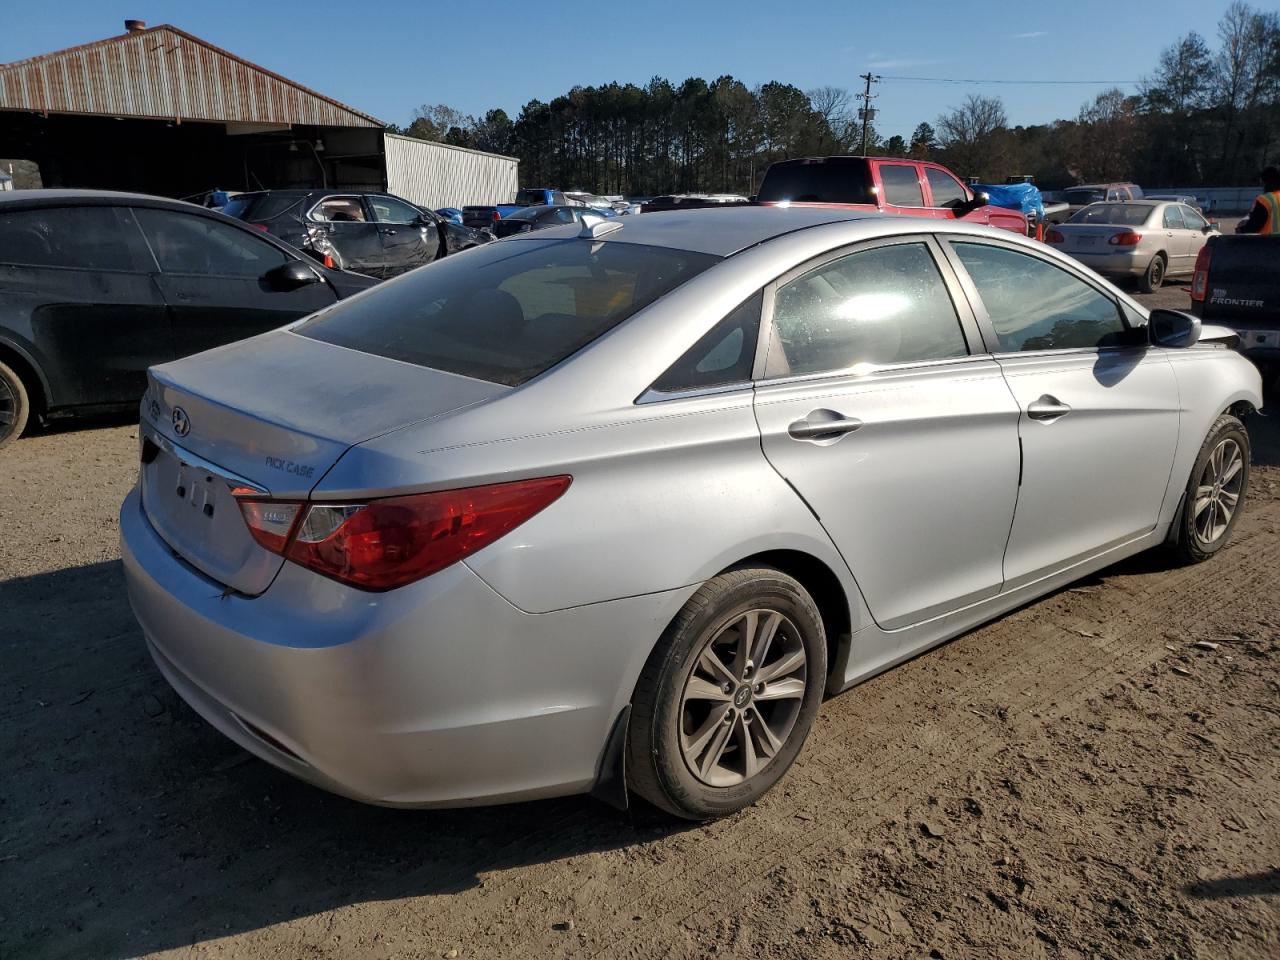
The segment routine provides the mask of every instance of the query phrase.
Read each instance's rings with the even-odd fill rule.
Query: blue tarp
[[[995,185],[975,184],[973,190],[988,194],[990,204],[1004,208],[1018,210],[1031,219],[1036,220],[1043,219],[1044,209],[1040,192],[1033,184],[1020,183],[1018,184]]]

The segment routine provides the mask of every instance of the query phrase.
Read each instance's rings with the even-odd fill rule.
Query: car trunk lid
[[[1117,234],[1139,232],[1140,228],[1117,225],[1086,225],[1060,224],[1055,229],[1063,235],[1063,241],[1054,245],[1057,249],[1067,253],[1084,252],[1107,253],[1112,249],[1109,245],[1110,238]]]
[[[266,589],[284,561],[252,538],[236,497],[305,501],[312,487],[349,448],[363,441],[498,395],[509,388],[355,351],[283,331],[278,331],[151,369],[142,412],[143,459],[141,481],[144,511],[159,534],[179,556],[208,576],[236,592],[255,595]]]

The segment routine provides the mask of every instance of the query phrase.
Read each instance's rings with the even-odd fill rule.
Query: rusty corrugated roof
[[[382,122],[172,26],[166,24],[0,66],[0,109],[164,119],[360,127],[383,127]]]

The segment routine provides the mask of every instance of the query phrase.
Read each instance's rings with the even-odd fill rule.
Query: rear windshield
[[[283,195],[267,193],[241,195],[233,198],[221,209],[224,214],[240,219],[260,222],[270,220],[295,207],[300,207],[305,198],[297,195]]]
[[[1069,223],[1136,226],[1144,224],[1154,208],[1148,205],[1117,203],[1095,203],[1077,212],[1069,219]]]
[[[293,330],[313,339],[486,381],[516,386],[542,373],[719,260],[713,255],[613,241],[603,243],[576,238],[546,241],[504,241],[411,272],[360,297],[339,304]]]
[[[542,190],[522,189],[518,191],[515,200],[515,204],[520,205],[525,205],[542,204],[546,202],[546,191]]]
[[[874,204],[875,200],[867,166],[863,161],[848,162],[825,162],[776,165],[769,168],[760,187],[758,200],[762,202],[777,202],[782,201]]]
[[[1073,205],[1082,205],[1104,200],[1106,199],[1106,194],[1104,190],[1090,189],[1085,190],[1068,190],[1064,191],[1064,197],[1066,202]]]

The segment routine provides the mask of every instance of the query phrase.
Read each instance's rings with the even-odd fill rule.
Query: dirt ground
[[[127,607],[118,559],[116,509],[136,475],[136,430],[120,425],[45,433],[16,442],[0,458],[0,960],[31,957],[495,958],[592,957],[1260,958],[1280,956],[1280,427],[1255,416],[1255,466],[1247,508],[1230,547],[1208,565],[1178,569],[1149,554],[1110,568],[829,701],[794,771],[756,808],[710,826],[675,825],[644,809],[621,814],[584,797],[462,812],[391,811],[358,805],[297,782],[234,747],[183,705],[152,667]]]

